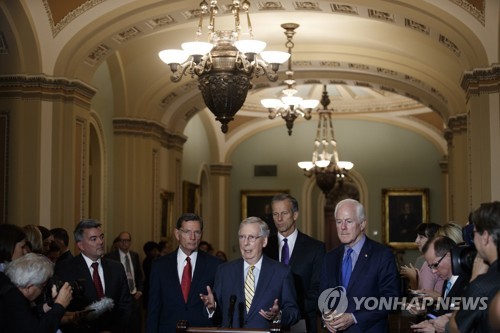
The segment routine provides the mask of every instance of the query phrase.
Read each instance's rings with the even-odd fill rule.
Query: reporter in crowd
[[[463,296],[467,298],[487,298],[489,303],[493,300],[500,287],[500,271],[498,267],[498,261],[500,241],[500,202],[496,201],[494,202],[484,203],[473,213],[470,221],[474,226],[474,244],[478,254],[483,260],[489,264],[489,268],[485,274],[478,275],[469,285],[465,291]],[[462,333],[475,332],[494,332],[489,319],[488,312],[488,308],[474,307],[476,308],[461,308],[455,312],[446,328],[450,332],[458,332]]]
[[[2,332],[21,332],[26,333],[33,332],[42,333],[57,332],[59,325],[68,305],[72,298],[72,290],[68,283],[64,284],[57,293],[54,303],[46,313],[38,314],[32,303],[36,298],[42,294],[48,281],[53,274],[53,264],[45,256],[33,253],[29,253],[14,260],[8,264],[5,270],[5,275],[11,280],[10,284],[3,287],[1,296],[2,302],[2,315],[4,319],[2,325]]]

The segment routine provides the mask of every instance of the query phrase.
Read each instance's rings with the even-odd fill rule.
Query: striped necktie
[[[254,296],[255,286],[255,280],[253,272],[255,267],[256,266],[250,266],[245,280],[245,298],[247,314],[249,310]]]

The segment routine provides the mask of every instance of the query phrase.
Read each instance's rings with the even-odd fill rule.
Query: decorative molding
[[[112,37],[113,40],[119,44],[122,44],[131,40],[135,38],[143,32],[138,28],[134,26],[133,26],[119,33]]]
[[[177,133],[173,133],[167,130],[163,125],[153,121],[141,119],[123,118],[113,118],[114,134],[118,135],[139,136],[151,139],[160,143],[164,147],[168,149],[173,149],[182,152],[183,146],[187,139],[184,135]]]
[[[341,14],[360,15],[356,6],[346,5],[348,4],[342,4],[332,3],[333,4],[330,4],[331,11],[337,13]]]
[[[430,27],[427,26],[421,23],[420,23],[408,18],[405,18],[405,27],[409,28],[424,34],[428,36],[430,35]]]
[[[176,23],[177,23],[175,19],[170,15],[165,15],[163,16],[154,18],[146,21],[145,24],[153,30]]]
[[[299,1],[295,1],[294,3],[293,1],[294,8],[297,10],[319,11],[321,11],[321,9],[319,6],[318,2],[306,1],[305,2]]]
[[[485,0],[475,0],[473,5],[470,0],[449,0],[452,2],[456,4],[466,11],[475,18],[484,26],[485,24]],[[478,4],[480,7],[479,9],[477,6]]]
[[[92,67],[94,67],[102,61],[107,55],[112,53],[112,49],[104,44],[100,44],[88,55],[84,62]]]
[[[394,14],[374,9],[368,9],[368,16],[371,18],[381,20],[387,22],[394,23],[395,21]]]
[[[282,3],[278,1],[260,1],[262,2],[258,2],[258,6],[259,10],[263,11],[266,10],[282,10],[286,9],[284,8]]]
[[[466,114],[460,114],[452,116],[448,119],[448,127],[453,133],[457,133],[466,132],[468,127],[468,115]]]
[[[488,68],[480,68],[465,72],[464,73],[461,80],[461,85],[462,89],[466,92],[467,99],[472,95],[489,94],[494,93],[498,93],[500,90],[500,64],[494,64]]]
[[[219,163],[217,164],[210,164],[210,174],[216,176],[231,176],[232,164],[225,164]]]
[[[461,53],[461,52],[457,45],[445,36],[441,34],[440,33],[438,41],[447,48],[451,51],[457,56],[460,57]]]
[[[80,15],[84,13],[88,10],[106,0],[88,0],[76,8],[70,11],[58,22],[54,22],[50,5],[51,1],[47,0],[43,0],[43,2],[50,24],[52,32],[52,36],[54,37],[65,27],[72,21]]]
[[[86,108],[90,108],[91,100],[97,91],[94,88],[81,81],[58,77],[51,77],[44,75],[0,75],[0,97],[28,99],[33,98],[44,100],[62,100],[80,105]]]

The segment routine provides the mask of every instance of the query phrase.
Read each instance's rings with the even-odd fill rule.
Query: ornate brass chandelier
[[[281,99],[262,99],[261,104],[269,110],[269,119],[274,119],[278,116],[281,116],[285,120],[289,135],[291,135],[295,119],[301,116],[308,121],[311,117],[311,111],[318,105],[319,101],[314,99],[310,99],[306,100],[296,95],[298,91],[295,88],[296,82],[293,77],[294,73],[292,69],[292,48],[295,46],[292,40],[296,30],[299,26],[299,24],[293,23],[285,23],[280,26],[285,29],[285,34],[287,38],[285,45],[288,49],[290,56],[288,60],[288,70],[286,71],[287,79],[283,81],[287,84],[287,88],[282,91],[284,95]]]
[[[337,143],[335,139],[333,125],[331,116],[334,109],[327,109],[330,102],[326,86],[325,84],[321,100],[322,109],[317,110],[319,114],[319,118],[313,152],[312,161],[306,161],[298,162],[298,166],[303,170],[305,175],[309,177],[316,175],[316,183],[326,196],[334,188],[337,181],[342,181],[349,170],[353,168],[354,164],[348,161],[338,161]]]
[[[277,73],[280,64],[285,62],[290,56],[288,52],[272,51],[263,51],[266,46],[265,42],[254,39],[249,13],[250,4],[248,0],[233,0],[229,7],[233,15],[235,25],[233,30],[215,30],[215,17],[219,10],[216,0],[211,0],[209,4],[204,0],[200,4],[200,11],[198,28],[196,34],[196,41],[181,44],[183,50],[164,50],[158,53],[162,61],[169,65],[172,72],[171,80],[178,83],[184,75],[188,74],[193,78],[198,77],[198,86],[202,94],[205,104],[222,124],[221,129],[223,133],[227,133],[229,123],[245,101],[249,89],[252,85],[251,81],[254,76],[265,75],[269,80],[274,82],[279,78]],[[240,40],[241,34],[240,11],[244,11],[247,17],[249,40]],[[208,35],[208,42],[201,42],[203,19],[204,14],[209,14]]]

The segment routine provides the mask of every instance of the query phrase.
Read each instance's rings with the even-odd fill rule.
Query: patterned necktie
[[[92,277],[94,285],[96,289],[98,299],[100,299],[104,297],[104,293],[102,283],[99,275],[98,268],[98,262],[95,262],[91,264],[92,269],[93,267],[93,272]]]
[[[448,297],[447,296],[452,287],[452,282],[449,280],[447,280],[446,287],[444,295],[444,297]]]
[[[286,265],[288,265],[289,261],[289,252],[288,239],[286,238],[283,239],[284,245],[282,246],[281,257],[281,262],[285,264]]]
[[[183,270],[182,278],[181,283],[181,287],[185,302],[187,303],[190,289],[192,273],[192,267],[190,261],[190,257],[186,257],[186,263]]]
[[[254,296],[255,286],[255,280],[253,272],[255,267],[256,266],[250,266],[245,280],[245,298],[247,314],[249,310]]]
[[[348,248],[345,256],[342,263],[342,285],[343,285],[345,289],[347,289],[352,271],[352,264],[351,253],[353,252],[352,248]]]
[[[126,273],[129,287],[131,294],[135,289],[135,285],[134,281],[131,267],[130,263],[129,254],[126,254],[125,257],[125,263]]]

